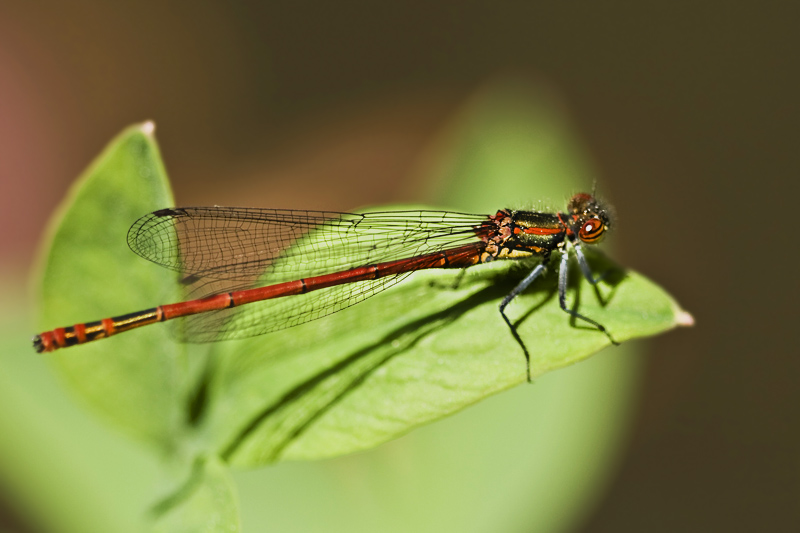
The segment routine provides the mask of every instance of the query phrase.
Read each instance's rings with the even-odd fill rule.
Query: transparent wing
[[[470,243],[481,243],[476,234],[487,220],[487,216],[433,211],[401,211],[360,214],[330,212],[218,207],[164,209],[145,216],[136,222],[129,231],[128,242],[133,251],[148,260],[181,273],[189,298],[199,298],[212,294],[290,281],[338,272],[356,267],[415,257]],[[244,306],[186,317],[179,335],[184,341],[200,342],[247,337],[281,329],[322,317],[359,302],[399,282],[411,272],[405,272],[371,280],[344,284],[303,294],[252,303]]]

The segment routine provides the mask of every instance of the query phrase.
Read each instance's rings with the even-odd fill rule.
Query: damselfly
[[[591,195],[583,193],[572,196],[566,212],[551,213],[502,209],[490,216],[438,211],[392,211],[361,214],[330,212],[219,207],[194,207],[161,209],[138,219],[128,231],[128,244],[134,252],[148,260],[181,273],[190,299],[116,317],[54,329],[35,336],[32,343],[37,352],[47,352],[108,337],[134,328],[186,316],[186,322],[178,334],[184,342],[206,342],[254,336],[294,326],[334,313],[395,285],[417,270],[440,268],[463,268],[502,259],[522,259],[538,256],[542,261],[500,302],[499,311],[525,355],[530,380],[530,354],[505,311],[508,304],[545,272],[553,252],[561,252],[558,281],[558,299],[562,310],[594,327],[615,342],[604,326],[566,306],[569,256],[573,253],[586,280],[597,284],[580,245],[597,243],[611,226],[608,211]]]

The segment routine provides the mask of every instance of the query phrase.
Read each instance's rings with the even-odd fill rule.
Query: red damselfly
[[[602,325],[566,306],[568,259],[573,252],[584,277],[593,284],[597,283],[583,254],[581,243],[597,243],[611,226],[608,211],[590,194],[573,195],[566,212],[500,210],[491,216],[437,211],[392,211],[361,214],[251,208],[209,207],[168,208],[156,211],[137,220],[128,231],[128,244],[134,252],[148,260],[180,273],[190,299],[137,312],[48,331],[35,336],[32,343],[37,352],[47,352],[108,337],[134,328],[185,316],[187,320],[178,333],[184,342],[205,342],[250,337],[305,323],[351,306],[397,283],[415,271],[436,268],[463,268],[500,259],[522,259],[538,256],[542,261],[500,302],[499,311],[525,355],[530,379],[530,354],[505,312],[506,306],[544,272],[554,252],[561,252],[558,281],[558,296],[561,309],[601,331],[615,343]]]

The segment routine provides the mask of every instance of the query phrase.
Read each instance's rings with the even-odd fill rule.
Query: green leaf
[[[227,466],[215,457],[195,460],[192,471],[185,483],[168,498],[159,503],[152,512],[155,518],[154,531],[167,533],[235,533],[240,531],[238,497]]]
[[[145,328],[96,343],[47,355],[82,399],[131,433],[172,453],[173,462],[219,454],[222,459],[199,459],[184,485],[156,509],[161,529],[238,526],[236,501],[224,462],[251,467],[287,459],[318,459],[366,449],[525,381],[525,358],[496,310],[500,299],[530,270],[531,264],[499,262],[473,267],[457,285],[455,271],[420,272],[396,288],[323,320],[245,341],[216,344],[208,367],[204,356],[187,357],[185,349],[168,338],[166,327]],[[129,224],[147,212],[173,204],[166,178],[148,125],[129,128],[112,143],[78,182],[54,224],[42,264],[42,327],[47,329],[142,309],[180,298],[174,274],[134,257],[124,243]],[[518,83],[488,88],[472,100],[432,150],[431,166],[423,170],[435,201],[458,210],[490,213],[500,207],[564,209],[564,202],[573,192],[590,189],[594,171],[551,96]],[[545,492],[532,492],[548,511],[541,521],[558,525],[559,518],[575,516],[579,493],[592,487],[616,439],[607,428],[619,430],[629,391],[634,359],[608,359],[620,368],[598,364],[590,376],[574,371],[556,387],[536,387],[542,418],[557,416],[540,447],[542,458],[522,466],[545,476],[559,452],[563,464],[581,464],[578,474],[550,479]],[[596,252],[589,259],[597,273],[612,269],[596,293],[575,270],[568,301],[578,311],[604,324],[619,342],[672,329],[687,316],[663,290],[634,272],[627,272]],[[508,311],[532,353],[532,371],[537,376],[582,360],[608,344],[605,335],[573,321],[557,305],[555,276],[550,274],[513,302]],[[571,411],[573,405],[607,389],[617,395],[587,418]],[[189,420],[200,421],[196,434],[189,431]],[[488,453],[485,464],[506,460]],[[199,369],[206,371],[198,388]]]
[[[237,464],[254,465],[281,459],[306,459],[328,457],[371,447],[424,423],[440,418],[494,393],[526,381],[524,356],[497,311],[498,302],[519,281],[521,272],[514,265],[498,263],[473,268],[457,290],[451,288],[457,273],[417,273],[412,279],[345,312],[292,329],[290,334],[272,334],[269,339],[245,341],[224,358],[215,385],[229,394],[216,394],[213,407],[215,431],[231,430],[237,437],[222,451]],[[534,354],[531,363],[533,376],[580,361],[609,344],[607,337],[593,329],[572,325],[569,317],[557,306],[555,281],[553,276],[536,284],[512,305],[512,316],[525,315],[518,329]],[[603,306],[584,279],[575,289],[581,296],[580,311],[605,325],[619,342],[675,327],[677,307],[662,290],[635,273],[630,273],[614,287],[607,305]],[[242,416],[250,414],[253,421],[236,434]]]
[[[318,459],[370,448],[428,422],[447,416],[488,396],[526,381],[524,355],[497,311],[499,303],[533,266],[506,261],[472,267],[456,289],[457,271],[419,272],[403,283],[360,304],[322,320],[250,340],[217,344],[210,408],[202,431],[217,443],[219,454],[238,466],[257,466],[280,460]],[[548,100],[511,92],[467,111],[457,130],[461,136],[450,140],[450,163],[444,157],[436,169],[443,181],[459,185],[447,198],[458,198],[460,209],[486,205],[485,212],[494,212],[524,191],[562,191],[562,197],[569,197],[569,181],[590,175],[589,168],[562,118],[547,105]],[[684,314],[664,291],[636,273],[626,272],[598,254],[590,255],[595,272],[611,271],[597,292],[575,271],[569,298],[575,309],[605,325],[618,342],[674,328]],[[578,362],[611,343],[603,333],[572,320],[558,307],[555,276],[550,274],[514,301],[508,309],[532,354],[531,367],[534,376]],[[506,200],[489,207],[487,199],[505,196]]]
[[[39,286],[40,324],[43,329],[51,329],[149,308],[155,303],[179,299],[175,274],[136,258],[126,246],[126,234],[131,224],[143,214],[174,203],[152,130],[152,122],[130,127],[117,136],[76,182],[51,222],[41,260],[41,282]],[[51,361],[76,393],[92,407],[131,433],[165,450],[173,448],[183,417],[183,396],[188,385],[189,370],[184,348],[169,339],[164,328],[150,328],[82,346],[42,355]]]

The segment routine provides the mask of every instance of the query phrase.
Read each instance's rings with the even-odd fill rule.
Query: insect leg
[[[532,383],[530,367],[530,355],[524,343],[519,335],[515,326],[506,315],[504,311],[507,305],[517,296],[525,290],[546,270],[546,266],[549,258],[545,258],[542,262],[534,268],[532,272],[525,277],[502,301],[499,307],[500,314],[510,329],[513,336],[522,349],[524,353],[526,360],[527,379],[529,383]]]
[[[597,278],[593,278],[593,274],[583,253],[582,248],[578,242],[573,242],[572,244],[575,250],[579,266],[584,276],[591,284],[595,285],[605,278],[608,272],[607,270]]]
[[[584,321],[592,325],[597,329],[605,334],[612,344],[619,345],[613,338],[603,325],[567,307],[566,302],[566,293],[568,285],[569,258],[568,249],[563,249],[559,270],[558,296],[561,309],[573,317]],[[600,280],[594,280],[585,259],[576,244],[576,254],[584,274],[589,281],[594,284]]]

